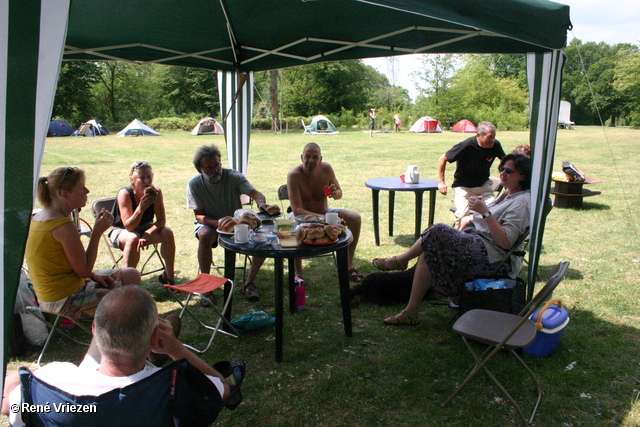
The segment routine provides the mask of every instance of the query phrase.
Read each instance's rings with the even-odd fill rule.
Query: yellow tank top
[[[54,229],[68,222],[72,222],[70,218],[59,218],[43,221],[31,221],[25,252],[29,273],[38,300],[44,302],[51,302],[58,301],[75,293],[85,283],[84,279],[75,274],[67,258],[61,243],[54,239],[51,233]]]

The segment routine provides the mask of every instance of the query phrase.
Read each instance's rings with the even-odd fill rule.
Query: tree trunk
[[[610,118],[610,125],[608,126],[613,127],[615,127],[616,126],[615,121],[616,123],[616,118],[613,114]]]
[[[278,100],[277,98],[278,90],[278,70],[270,70],[270,91],[271,105],[272,127],[272,131],[275,133],[280,132]]]

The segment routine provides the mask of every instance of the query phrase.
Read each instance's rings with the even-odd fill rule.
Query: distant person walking
[[[372,108],[371,107],[369,116],[370,120],[369,126],[370,130],[370,137],[371,139],[373,135],[373,131],[375,126],[376,112],[375,108]]]
[[[394,118],[394,123],[396,133],[401,131],[401,120],[399,114],[395,114],[393,120]]]

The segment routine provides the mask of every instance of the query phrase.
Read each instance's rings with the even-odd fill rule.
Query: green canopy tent
[[[151,2],[139,0],[0,0],[0,145],[3,151],[1,198],[3,219],[0,224],[0,233],[4,242],[2,261],[2,293],[3,345],[0,356],[4,366],[6,341],[28,229],[36,178],[39,174],[47,126],[50,117],[60,60],[113,60],[218,69],[224,117],[230,112],[224,127],[233,167],[245,172],[249,143],[251,90],[238,90],[243,84],[251,89],[251,72],[326,61],[420,53],[527,53],[531,103],[531,138],[536,174],[532,191],[532,233],[530,279],[535,276],[545,219],[538,213],[548,193],[548,179],[554,151],[564,46],[570,23],[568,6],[544,0],[495,0],[481,4],[471,0],[297,0],[259,1],[251,0],[217,1],[203,0]]]

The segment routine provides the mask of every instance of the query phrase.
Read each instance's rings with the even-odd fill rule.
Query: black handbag
[[[517,276],[514,287],[499,289],[470,290],[467,286],[463,285],[459,306],[459,316],[468,311],[474,309],[483,309],[508,313],[513,314],[518,314],[526,304],[526,282]]]

